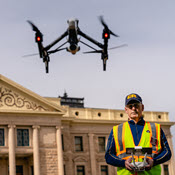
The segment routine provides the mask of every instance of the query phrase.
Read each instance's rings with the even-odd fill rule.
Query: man
[[[109,136],[108,141],[107,147],[105,155],[106,162],[109,164],[117,167],[117,175],[134,175],[138,174],[149,175],[153,174],[156,175],[161,175],[161,169],[160,164],[161,164],[167,161],[171,158],[171,152],[167,140],[163,131],[160,127],[160,124],[146,122],[143,118],[142,115],[144,108],[141,97],[137,94],[131,94],[126,96],[125,103],[125,111],[128,116],[128,121],[122,124],[113,127]],[[152,147],[152,156],[146,159],[147,164],[145,167],[145,171],[137,172],[136,173],[133,169],[134,166],[130,163],[132,162],[132,157],[126,153],[126,148],[134,148],[135,146],[148,147]],[[138,160],[135,156],[137,162],[143,162],[143,158]]]

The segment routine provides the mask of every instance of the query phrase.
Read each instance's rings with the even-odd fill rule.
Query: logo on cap
[[[136,95],[137,94],[131,94],[127,96],[127,99],[133,98],[137,98]]]

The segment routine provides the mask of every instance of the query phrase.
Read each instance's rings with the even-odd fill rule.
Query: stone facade
[[[102,109],[88,108],[75,108],[67,106],[60,106],[60,98],[44,98],[36,94],[12,81],[1,75],[0,76],[0,157],[0,175],[61,175],[77,175],[77,171],[84,173],[86,175],[98,175],[105,174],[112,175],[116,174],[116,168],[113,167],[106,164],[104,157],[105,152],[103,148],[103,140],[105,146],[110,132],[113,126],[121,123],[127,120],[127,116],[123,110]],[[169,121],[168,112],[155,112],[145,111],[144,116],[145,120],[152,122],[156,122],[160,123],[166,135],[172,151],[173,153],[172,140],[172,136],[170,132],[170,128],[174,123]],[[169,175],[174,175],[174,152],[171,160],[161,167],[169,170]],[[163,170],[161,175],[165,175]]]
[[[121,123],[127,120],[127,116],[123,110],[96,109],[88,108],[70,108],[66,107],[68,112],[62,120],[62,133],[64,137],[64,145],[65,143],[63,154],[64,152],[64,164],[66,168],[66,174],[77,175],[76,169],[78,165],[83,165],[85,168],[85,174],[89,175],[93,174],[94,175],[101,175],[101,166],[108,166],[108,175],[112,175],[116,174],[116,168],[107,165],[104,157],[105,151],[101,152],[99,149],[99,142],[98,137],[104,137],[107,143],[108,136],[113,126]],[[164,131],[167,138],[172,151],[173,151],[172,140],[172,136],[170,132],[170,128],[173,123],[169,121],[167,112],[151,112],[147,111],[143,113],[145,120],[152,122],[156,122],[160,123]],[[75,149],[75,139],[74,141],[75,136],[82,136],[83,140],[83,148],[84,148],[82,152],[76,152]],[[172,159],[164,164],[168,166],[169,174],[174,174],[174,153]],[[162,164],[162,175],[164,175],[164,168],[167,168]],[[74,120],[67,120],[71,115],[74,116]]]

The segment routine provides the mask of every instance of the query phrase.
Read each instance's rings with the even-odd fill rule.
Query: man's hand
[[[127,170],[133,171],[134,170],[130,167],[133,167],[133,165],[131,165],[132,159],[131,157],[129,158],[125,161],[125,166]]]
[[[150,170],[153,166],[154,162],[153,159],[151,159],[148,158],[147,157],[146,162],[149,164],[145,166],[145,170]]]

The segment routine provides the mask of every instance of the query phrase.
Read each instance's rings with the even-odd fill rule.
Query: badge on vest
[[[151,140],[150,143],[154,146],[156,146],[158,142],[156,138],[152,137],[151,136]]]
[[[148,130],[145,132],[150,133],[150,131]]]

